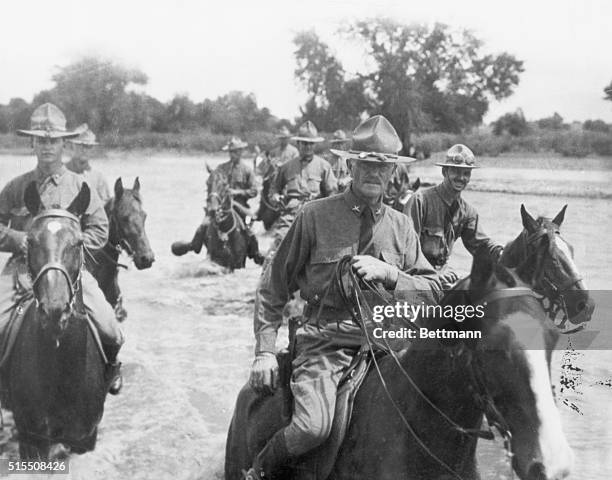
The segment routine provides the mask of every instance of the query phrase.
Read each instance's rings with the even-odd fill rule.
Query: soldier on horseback
[[[96,190],[100,199],[104,205],[111,197],[110,190],[107,182],[101,172],[91,168],[90,162],[95,147],[99,145],[94,134],[89,128],[87,124],[83,124],[74,131],[81,132],[78,138],[67,140],[73,147],[73,153],[72,157],[65,165],[67,169],[83,176],[90,187]]]
[[[46,102],[32,113],[30,130],[18,130],[18,135],[30,137],[38,162],[35,169],[11,180],[0,193],[0,251],[13,253],[0,276],[0,345],[5,345],[7,330],[11,318],[20,302],[30,294],[32,287],[25,260],[27,249],[27,232],[32,219],[24,203],[24,194],[27,186],[35,181],[42,202],[46,208],[67,208],[68,204],[79,192],[84,181],[83,177],[66,169],[62,162],[62,156],[65,139],[77,137],[79,132],[67,132],[65,115],[54,105]],[[90,273],[83,268],[81,277],[83,301],[87,313],[97,329],[109,362],[115,364],[116,375],[109,393],[118,394],[122,384],[117,355],[124,341],[124,336],[111,307],[106,301],[97,283]],[[83,249],[99,249],[105,245],[108,235],[108,220],[102,203],[96,191],[92,189],[90,202],[86,212],[81,219],[83,234]]]
[[[241,161],[243,150],[247,147],[247,143],[233,136],[228,143],[221,150],[228,151],[230,160],[218,166],[213,173],[222,174],[227,180],[233,200],[233,206],[236,212],[245,223],[248,237],[250,257],[260,266],[263,262],[263,256],[259,253],[258,240],[250,228],[250,221],[251,213],[247,201],[257,195],[253,170]],[[192,251],[199,253],[205,241],[210,218],[208,212],[202,223],[198,228],[191,242],[174,242],[171,247],[173,254],[180,256]],[[209,199],[213,192],[212,180],[214,174],[210,174],[207,181],[207,198]]]
[[[360,124],[353,133],[353,148],[348,152],[337,152],[345,157],[354,180],[344,193],[308,203],[301,209],[280,245],[269,267],[265,269],[256,293],[254,320],[256,346],[250,381],[251,387],[258,392],[269,392],[277,387],[278,365],[275,353],[277,332],[282,320],[283,307],[293,292],[299,289],[307,304],[303,314],[305,322],[297,331],[291,388],[294,398],[294,409],[290,424],[275,433],[255,459],[251,469],[247,472],[246,479],[271,478],[297,458],[324,442],[330,432],[334,415],[338,383],[343,371],[350,363],[364,341],[360,328],[354,324],[332,280],[338,262],[348,254],[354,255],[351,261],[353,270],[365,280],[379,283],[390,292],[421,290],[438,292],[440,288],[436,272],[424,256],[410,220],[382,203],[383,192],[394,171],[396,163],[405,160],[397,155],[402,143],[392,125],[382,116],[375,116]]]
[[[435,164],[442,167],[443,181],[437,186],[416,192],[407,202],[404,211],[413,221],[415,230],[419,236],[424,255],[439,272],[444,286],[448,287],[458,279],[457,275],[447,264],[455,242],[460,236],[465,247],[473,256],[480,246],[485,246],[494,259],[498,259],[501,254],[503,247],[490,239],[484,232],[479,222],[479,215],[475,208],[461,197],[461,193],[467,186],[471,178],[472,169],[479,168],[474,161],[474,155],[469,148],[461,144],[456,144],[447,151],[445,162]]]
[[[292,138],[297,142],[300,157],[292,159],[281,166],[277,176],[270,189],[270,200],[277,205],[284,196],[284,206],[280,216],[273,226],[277,244],[283,238],[297,214],[306,202],[318,198],[327,197],[337,192],[337,181],[328,162],[314,153],[314,148],[317,143],[323,142],[324,138],[319,136],[315,126],[311,121],[307,121],[299,128],[298,135]]]

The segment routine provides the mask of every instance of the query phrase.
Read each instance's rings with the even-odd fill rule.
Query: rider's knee
[[[325,442],[330,435],[332,427],[332,420],[331,415],[319,411],[317,415],[312,415],[304,421],[294,421],[286,428],[285,435],[288,450],[293,454],[300,455],[309,451],[319,446]]]

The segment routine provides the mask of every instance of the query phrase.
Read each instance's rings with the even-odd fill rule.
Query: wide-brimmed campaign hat
[[[417,160],[414,158],[397,155],[402,148],[402,143],[396,131],[389,121],[383,115],[376,115],[362,122],[353,132],[351,149],[348,151],[330,149],[331,152],[346,159],[375,162],[404,163],[411,163]]]
[[[91,131],[86,123],[76,128],[74,132],[80,132],[78,138],[70,139],[69,142],[76,145],[93,146],[100,145],[96,140],[95,134]]]
[[[310,121],[306,121],[299,127],[297,135],[293,136],[291,140],[297,141],[313,143],[319,143],[324,141],[323,137],[319,136],[318,131],[315,125]]]
[[[444,163],[436,163],[436,165],[444,167],[451,167],[472,169],[480,167],[475,164],[475,158],[473,152],[466,146],[462,144],[455,144],[447,151],[445,161]]]
[[[346,134],[343,130],[339,129],[339,130],[334,131],[332,139],[330,139],[329,144],[334,144],[350,142],[350,138],[348,138]]]
[[[288,128],[286,126],[282,126],[284,127],[281,127],[276,135],[277,138],[290,138],[292,135]]]
[[[231,138],[228,143],[224,146],[222,148],[223,151],[229,151],[242,149],[247,148],[248,144],[237,137],[231,137]]]
[[[36,108],[32,114],[30,121],[31,125],[30,130],[17,130],[17,135],[23,136],[53,138],[73,138],[78,136],[80,132],[66,131],[66,119],[62,111],[56,106],[50,103],[46,103]]]

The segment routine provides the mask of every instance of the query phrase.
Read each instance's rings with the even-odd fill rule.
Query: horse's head
[[[407,202],[420,187],[421,183],[419,177],[411,186],[407,176],[400,176],[400,177],[392,179],[385,195],[387,198],[386,203],[396,210],[402,212]]]
[[[500,261],[505,265],[516,269],[522,280],[529,284],[532,289],[546,298],[550,305],[548,309],[549,314],[562,331],[569,331],[582,324],[589,321],[594,310],[595,305],[573,260],[573,247],[560,235],[560,228],[563,222],[567,205],[551,220],[540,216],[536,221],[521,204],[521,216],[524,229],[514,241],[507,245]],[[562,318],[554,320],[560,313]],[[566,325],[569,319],[570,325]]]
[[[230,193],[230,189],[228,179],[220,172],[217,170],[211,173],[210,190],[208,193],[208,198],[207,211],[210,216],[219,220],[226,217],[231,212],[232,206],[232,197]]]
[[[27,237],[27,268],[32,280],[32,286],[38,310],[38,317],[44,330],[48,330],[54,339],[59,339],[66,327],[73,311],[80,286],[80,275],[83,264],[83,241],[79,218],[86,210],[90,201],[90,191],[88,185],[84,182],[79,193],[66,210],[53,208],[44,210],[35,181],[26,188],[24,198],[25,204],[33,218]]]
[[[484,306],[484,315],[465,328],[480,329],[483,338],[470,346],[471,360],[468,364],[475,401],[494,425],[503,433],[508,443],[507,448],[511,451],[513,468],[521,479],[533,480],[560,479],[568,477],[573,461],[573,455],[562,430],[560,415],[556,407],[550,380],[550,362],[552,351],[560,334],[549,322],[541,305],[530,289],[512,270],[494,262],[486,255],[476,255],[470,277],[467,295],[472,297],[467,303]]]
[[[132,258],[138,270],[150,268],[155,259],[145,229],[146,213],[143,209],[139,178],[137,176],[131,189],[124,189],[121,177],[116,180],[114,187],[115,198],[111,201],[108,211],[110,226],[109,241],[115,245],[121,246]]]

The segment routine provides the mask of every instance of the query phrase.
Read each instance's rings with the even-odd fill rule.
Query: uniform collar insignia
[[[359,214],[361,213],[360,206],[358,205],[354,205],[356,206],[353,206],[351,210],[356,213]]]

